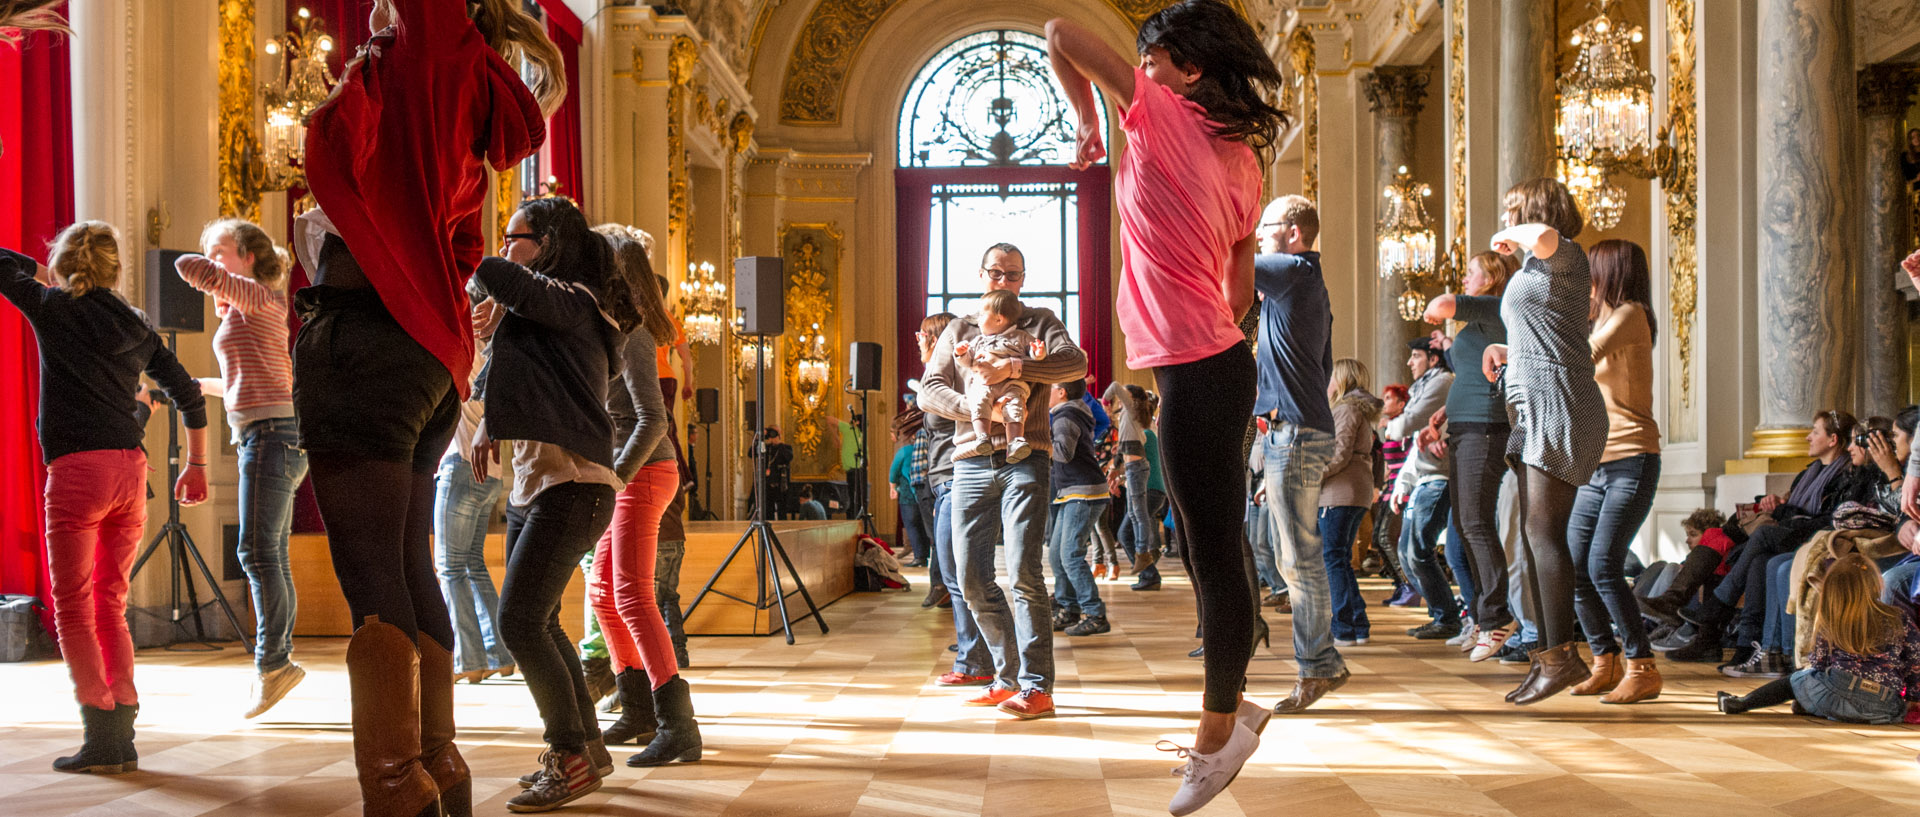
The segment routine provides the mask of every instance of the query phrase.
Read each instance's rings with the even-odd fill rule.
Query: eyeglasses
[[[529,233],[507,233],[503,235],[503,242],[516,240],[535,241],[539,241],[541,237],[539,234]]]
[[[1001,283],[1022,281],[1025,275],[1024,270],[996,270],[990,269],[982,271],[993,281]]]
[[[1289,222],[1281,221],[1277,221],[1275,222],[1264,222],[1258,225],[1258,229],[1280,228],[1282,229],[1291,226]]]

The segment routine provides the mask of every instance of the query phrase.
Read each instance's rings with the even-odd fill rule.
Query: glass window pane
[[[898,146],[898,165],[904,167],[1063,165],[1071,161],[1075,146],[1074,120],[1064,92],[1053,74],[1043,37],[1014,29],[982,32],[957,40],[931,58],[914,79],[903,105]],[[1101,132],[1108,131],[1106,107],[1095,89]]]

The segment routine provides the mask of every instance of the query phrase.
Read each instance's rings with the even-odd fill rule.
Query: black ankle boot
[[[645,750],[629,758],[626,763],[631,767],[645,767],[660,766],[675,762],[694,762],[701,758],[703,746],[697,723],[694,718],[689,686],[683,678],[677,676],[653,691],[652,697],[657,717],[656,734]]]
[[[57,758],[52,765],[55,770],[70,773],[117,774],[127,771],[120,739],[118,709],[105,710],[83,705],[81,709],[83,728],[83,747],[74,755]],[[127,741],[130,746],[130,736]]]
[[[116,706],[114,712],[116,731],[116,738],[120,751],[124,772],[136,771],[138,766],[138,755],[134,742],[134,726],[139,709],[137,704]]]
[[[1719,664],[1724,654],[1721,639],[1721,625],[1709,626],[1700,626],[1687,643],[1665,654],[1672,661]]]
[[[617,690],[621,703],[621,714],[619,720],[602,730],[606,745],[620,745],[630,743],[648,743],[653,739],[656,729],[656,719],[649,678],[643,670],[628,668],[615,675]]]
[[[1681,624],[1680,610],[1701,585],[1710,577],[1723,558],[1719,552],[1704,546],[1696,546],[1690,550],[1666,590],[1658,595],[1639,599],[1642,612],[1648,617],[1673,626]]]

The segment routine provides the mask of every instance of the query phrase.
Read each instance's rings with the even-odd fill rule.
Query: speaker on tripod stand
[[[172,487],[178,480],[181,472],[180,419],[178,408],[168,400],[167,484],[168,519],[136,560],[128,580],[136,579],[154,554],[164,543],[169,553],[169,646],[196,642],[213,651],[221,648],[211,644],[201,614],[205,607],[218,604],[249,654],[253,644],[181,518],[181,503],[174,496]],[[204,331],[204,297],[174,273],[174,264],[185,252],[158,249],[147,252],[145,274],[146,309],[149,319],[164,336],[169,352],[177,352],[177,335],[181,332],[198,333]],[[213,599],[202,603],[188,561],[207,583]],[[186,638],[188,616],[193,622],[193,638]]]
[[[693,518],[697,520],[713,521],[719,518],[711,509],[712,467],[712,427],[720,421],[719,390],[715,388],[698,388],[695,393],[696,423],[702,427],[701,437],[704,442],[702,487],[704,496],[699,498]]]
[[[856,341],[850,344],[848,352],[848,378],[846,391],[859,394],[860,408],[853,420],[857,441],[856,451],[857,473],[849,473],[850,499],[858,510],[856,517],[868,536],[878,537],[877,526],[872,516],[870,504],[869,464],[870,426],[868,419],[868,396],[881,388],[881,364],[882,346],[877,343]]]
[[[755,397],[749,412],[754,417],[755,459],[755,500],[749,527],[688,606],[683,618],[690,621],[695,611],[709,595],[717,595],[752,606],[756,612],[777,609],[787,644],[795,643],[792,625],[797,619],[789,615],[787,599],[793,592],[801,595],[808,612],[798,618],[813,617],[824,635],[830,630],[769,521],[766,445],[758,440],[758,431],[765,428],[766,384],[765,356],[770,339],[784,332],[784,275],[782,258],[774,257],[748,257],[735,260],[735,300],[741,311],[736,331],[739,336],[756,338]],[[755,558],[757,597],[750,600],[715,589],[715,585],[751,542]],[[781,576],[783,567],[796,590],[786,591]]]

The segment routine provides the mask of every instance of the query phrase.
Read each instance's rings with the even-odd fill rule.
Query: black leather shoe
[[[1161,582],[1156,579],[1150,581],[1143,579],[1131,585],[1130,589],[1136,591],[1158,591],[1161,587]]]

